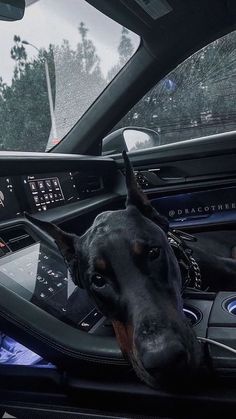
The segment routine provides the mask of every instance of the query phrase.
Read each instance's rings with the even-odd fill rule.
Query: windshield
[[[47,151],[60,142],[82,116],[134,53],[139,45],[139,37],[107,17],[88,4],[85,0],[28,0],[24,18],[20,21],[14,22],[0,21],[0,45],[1,49],[0,80],[0,150],[35,151]]]

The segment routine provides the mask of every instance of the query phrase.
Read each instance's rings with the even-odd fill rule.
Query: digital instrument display
[[[74,180],[73,174],[70,172],[68,173],[58,173],[47,175],[32,175],[24,177],[24,183],[26,190],[27,196],[29,197],[31,210],[35,212],[36,211],[45,211],[49,209],[54,208],[67,203],[72,202],[79,200],[79,196]]]
[[[0,221],[7,219],[12,218],[20,214],[20,210],[19,206],[14,190],[14,186],[13,186],[11,178],[7,177],[1,177],[0,180]]]

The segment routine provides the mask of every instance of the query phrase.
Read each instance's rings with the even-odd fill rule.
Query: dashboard
[[[84,201],[86,222],[92,223],[92,219],[88,215],[88,198],[94,197],[94,203],[100,197],[104,198],[105,194],[110,190],[107,180],[112,182],[112,188],[117,182],[112,176],[112,171],[107,172],[102,170],[96,172],[89,170],[46,171],[42,173],[34,173],[0,177],[0,219],[3,223],[0,232],[0,287],[4,287],[20,297],[66,323],[81,331],[101,336],[112,333],[112,329],[107,326],[105,319],[90,300],[85,290],[75,287],[63,259],[58,252],[57,248],[52,248],[45,238],[37,235],[22,217],[24,210],[34,214],[46,213],[47,218],[54,208],[64,207],[67,222],[69,204],[75,204],[80,209]],[[177,226],[198,223],[208,223],[227,214],[235,215],[236,204],[235,200],[236,188],[228,185],[227,187],[180,193],[159,196],[156,190],[152,189],[147,190],[153,206],[170,220],[171,225]],[[13,219],[14,224],[10,226],[3,221]],[[122,205],[122,194],[120,194],[118,208]],[[105,210],[104,201],[98,211]],[[86,228],[82,219],[80,214],[80,223]],[[76,227],[71,223],[70,232]]]
[[[35,155],[28,156],[20,155],[0,160],[0,305],[4,320],[1,326],[3,332],[8,333],[8,325],[13,330],[12,335],[17,341],[19,334],[19,327],[23,338],[22,343],[39,353],[42,346],[50,355],[50,360],[59,359],[59,364],[72,367],[84,365],[84,360],[94,366],[93,361],[98,362],[113,363],[120,366],[124,361],[113,339],[113,329],[91,300],[86,291],[74,285],[64,261],[53,241],[24,217],[24,211],[35,214],[37,218],[55,222],[66,231],[81,235],[92,223],[97,214],[103,211],[125,208],[126,188],[122,165],[111,159],[66,155]],[[143,185],[143,179],[137,179],[155,208],[170,219],[171,227],[182,228],[197,226],[196,231],[201,231],[202,227],[236,221],[236,180],[226,176],[223,180],[214,179],[200,183],[185,182],[174,184],[169,180],[161,180],[161,185]],[[199,327],[198,332],[205,334],[210,311],[215,302],[202,300],[186,302],[187,309],[191,306],[203,313],[202,320],[193,327]],[[53,334],[55,341],[48,338],[48,334]],[[163,181],[168,183],[163,187]],[[156,164],[154,168],[156,174]]]

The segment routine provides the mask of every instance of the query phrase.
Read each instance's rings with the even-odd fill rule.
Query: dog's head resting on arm
[[[87,289],[100,311],[112,321],[118,342],[124,354],[131,362],[138,376],[148,384],[152,386],[189,376],[199,366],[201,359],[200,345],[197,341],[196,337],[183,313],[181,290],[181,276],[179,266],[172,249],[167,239],[168,221],[154,209],[146,196],[137,185],[131,164],[125,152],[123,156],[125,161],[127,194],[126,209],[104,212],[98,215],[91,226],[84,235],[80,237],[65,232],[53,224],[29,218],[53,237],[70,269],[75,284]]]

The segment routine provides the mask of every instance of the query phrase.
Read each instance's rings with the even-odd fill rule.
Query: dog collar
[[[191,287],[200,290],[202,285],[200,268],[196,260],[192,254],[193,252],[191,248],[187,246],[186,241],[197,241],[196,237],[193,236],[187,233],[183,232],[179,230],[173,230],[168,232],[168,240],[174,252],[176,257],[179,264],[180,269],[182,278],[182,294],[187,287]]]

